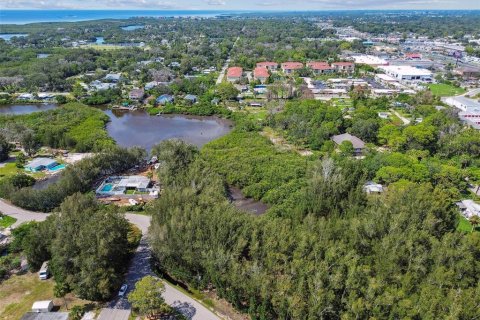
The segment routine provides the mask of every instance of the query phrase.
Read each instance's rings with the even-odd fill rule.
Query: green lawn
[[[465,93],[465,89],[446,84],[430,84],[429,87],[432,93],[433,94],[437,96],[443,97],[444,96],[452,96],[459,95],[463,93]]]
[[[2,215],[0,212],[0,227],[2,228],[6,228],[10,226],[16,222],[18,220],[14,218],[6,215]]]
[[[462,216],[460,216],[460,220],[458,225],[457,227],[457,231],[466,232],[472,232],[472,226],[470,222],[464,217]],[[480,226],[475,227],[475,231],[480,232]]]

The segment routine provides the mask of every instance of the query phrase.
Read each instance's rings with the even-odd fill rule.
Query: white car
[[[128,285],[127,284],[123,284],[121,287],[121,288],[118,294],[119,297],[124,297],[128,288]]]

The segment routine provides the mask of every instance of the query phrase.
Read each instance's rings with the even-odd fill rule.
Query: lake
[[[231,128],[231,124],[229,121],[212,117],[197,117],[177,115],[151,116],[145,112],[140,110],[136,111],[103,110],[112,119],[107,125],[107,130],[110,136],[122,147],[140,146],[148,150],[161,141],[176,138],[180,139],[200,147],[209,142],[230,132]]]
[[[230,132],[231,128],[231,122],[227,120],[214,117],[200,117],[177,115],[151,116],[143,110],[131,111],[126,111],[110,110],[105,108],[101,108],[103,112],[109,116],[111,121],[108,123],[106,128],[109,134],[120,146],[124,147],[141,146],[149,151],[156,144],[164,140],[177,138],[193,144],[199,147]],[[0,114],[28,114],[33,112],[44,111],[56,108],[56,104],[16,104],[12,105],[0,105]]]
[[[104,42],[104,37],[96,37],[96,39],[95,44],[100,45],[104,44],[105,40]]]
[[[53,104],[16,104],[12,105],[0,105],[0,114],[3,115],[7,114],[10,115],[14,115],[27,114],[35,112],[45,111],[53,109],[57,107],[57,105]]]
[[[127,31],[132,31],[140,29],[142,29],[145,27],[142,25],[131,25],[127,26],[121,27],[122,30]]]
[[[16,33],[18,34],[0,34],[0,39],[4,39],[5,41],[9,41],[14,37],[26,37],[29,35],[27,34],[20,34]]]

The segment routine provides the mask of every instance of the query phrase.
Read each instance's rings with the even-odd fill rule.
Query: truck
[[[39,272],[39,279],[42,280],[46,280],[48,279],[50,274],[48,266],[48,261],[44,261],[42,265]]]

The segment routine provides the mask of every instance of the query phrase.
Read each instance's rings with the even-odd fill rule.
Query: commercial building
[[[476,129],[480,129],[480,102],[472,99],[467,98],[464,96],[459,96],[455,97],[449,97],[444,100],[444,102],[451,106],[455,107],[461,110],[458,114],[460,120],[466,124]]]
[[[432,72],[426,69],[412,67],[410,66],[381,66],[380,69],[384,71],[388,75],[402,82],[432,82]]]
[[[374,67],[382,66],[386,66],[390,64],[389,63],[388,61],[379,57],[371,55],[355,55],[350,57],[353,59],[356,65],[357,64],[363,64],[368,65]]]
[[[227,71],[227,81],[231,82],[235,82],[240,80],[243,75],[243,69],[240,67],[229,67]]]

